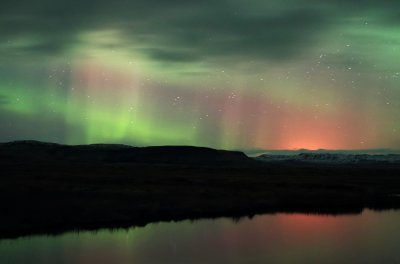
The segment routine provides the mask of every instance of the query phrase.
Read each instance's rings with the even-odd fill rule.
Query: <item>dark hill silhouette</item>
[[[180,146],[133,147],[127,145],[107,144],[77,145],[63,145],[59,144],[35,141],[16,141],[0,144],[0,157],[4,160],[11,160],[21,159],[35,161],[41,161],[52,162],[59,161],[82,162],[115,162],[171,164],[231,164],[233,163],[238,164],[254,162],[252,159],[247,157],[243,152],[235,151],[218,150],[204,147]]]
[[[140,148],[123,145],[111,145],[103,144],[71,146],[34,141],[18,141],[0,144],[0,239],[40,233],[54,233],[71,230],[144,225],[151,222],[225,216],[237,217],[269,212],[303,212],[336,214],[341,213],[359,213],[365,208],[379,209],[400,208],[400,164],[375,162],[359,163],[305,162],[301,160],[336,160],[338,156],[302,154],[300,163],[290,160],[255,161],[241,152],[218,150],[208,148],[181,146],[147,147]]]

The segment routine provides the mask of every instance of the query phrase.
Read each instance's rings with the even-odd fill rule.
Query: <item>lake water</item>
[[[102,230],[95,232],[68,233],[56,236],[37,236],[21,238],[13,240],[0,240],[0,264],[36,263],[68,263],[91,264],[114,263],[118,264],[133,263],[137,264],[200,263],[214,264],[235,263],[358,263],[400,263],[400,211],[388,211],[378,212],[365,210],[361,215],[330,216],[297,214],[285,214],[263,215],[235,222],[226,218],[211,220],[188,221],[150,224],[146,226],[122,230]]]

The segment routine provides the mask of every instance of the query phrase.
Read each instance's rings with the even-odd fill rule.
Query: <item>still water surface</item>
[[[329,216],[297,214],[281,214],[257,216],[251,219],[244,219],[237,222],[224,218],[213,220],[188,221],[150,224],[145,227],[133,228],[126,230],[102,230],[95,232],[68,233],[57,236],[37,236],[21,238],[13,240],[0,240],[0,263],[4,264],[37,263],[69,263],[90,264],[115,263],[119,264],[132,263],[138,264],[199,263],[215,264],[234,263],[388,263],[400,263],[400,211],[392,211],[376,212],[368,210],[359,215]]]

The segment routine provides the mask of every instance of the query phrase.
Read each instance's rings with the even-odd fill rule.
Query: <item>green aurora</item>
[[[95,143],[121,143],[137,145],[193,145],[232,149],[264,148],[269,149],[324,148],[337,149],[400,148],[400,2],[392,0],[381,1],[329,0],[269,0],[163,1],[159,0],[113,1],[41,0],[37,1],[17,0],[4,0],[0,12],[0,141],[31,139],[72,144]]]

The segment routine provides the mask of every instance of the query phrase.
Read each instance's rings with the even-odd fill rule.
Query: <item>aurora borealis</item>
[[[341,149],[400,148],[400,2],[395,0],[326,0],[257,0],[169,1],[155,0],[115,1],[95,0],[91,1],[63,0],[3,0],[0,9],[0,141],[31,139],[71,144],[102,143],[122,143],[140,146],[151,145],[192,145],[231,149],[277,149],[318,148]]]

